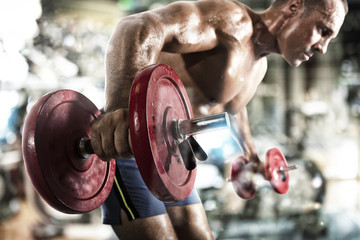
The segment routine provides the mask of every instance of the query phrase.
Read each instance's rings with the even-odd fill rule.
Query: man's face
[[[332,0],[329,9],[322,9],[320,5],[310,13],[305,13],[302,8],[297,15],[289,19],[281,31],[278,40],[279,47],[281,56],[292,66],[299,66],[304,61],[306,61],[317,51],[323,54],[326,52],[330,40],[336,37],[343,23],[346,13],[343,4],[340,0]]]

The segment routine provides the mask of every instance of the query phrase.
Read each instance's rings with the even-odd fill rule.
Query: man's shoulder
[[[242,3],[235,0],[199,0],[194,2],[199,6],[203,7],[205,6],[207,10],[214,11],[225,11],[223,10],[232,11],[242,11],[246,12],[247,10],[247,6]]]
[[[244,23],[247,22],[251,22],[251,18],[249,14],[250,9],[245,5],[235,0],[200,0],[195,2],[201,12],[203,17],[208,18],[214,23],[218,23],[221,25],[225,24],[226,25],[231,25],[231,22],[235,22],[239,23],[240,22]]]

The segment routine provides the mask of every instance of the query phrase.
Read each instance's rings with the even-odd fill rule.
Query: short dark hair
[[[305,7],[309,9],[313,9],[316,6],[322,5],[323,6],[327,6],[329,3],[329,1],[334,1],[332,0],[302,0],[304,4]],[[290,0],[275,0],[275,2],[273,4],[274,6],[283,4],[289,1]],[[348,4],[347,0],[340,0],[343,4],[344,5],[345,13],[349,12],[348,11]]]

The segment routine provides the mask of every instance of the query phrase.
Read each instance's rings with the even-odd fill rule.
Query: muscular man
[[[92,125],[91,131],[92,145],[95,153],[105,160],[116,157],[127,158],[117,160],[118,169],[113,190],[103,207],[104,223],[112,225],[119,239],[211,239],[212,237],[201,203],[194,190],[186,201],[168,205],[154,199],[147,190],[138,173],[136,163],[132,156],[128,140],[128,101],[130,88],[135,75],[143,67],[156,63],[164,63],[170,65],[178,74],[188,89],[195,115],[212,114],[225,111],[234,116],[237,135],[244,142],[244,153],[248,160],[260,163],[252,140],[245,107],[254,95],[267,70],[267,55],[273,53],[279,54],[292,66],[297,66],[308,59],[316,52],[325,54],[330,40],[336,37],[348,11],[346,0],[276,0],[266,11],[259,13],[234,0],[203,0],[194,2],[176,2],[162,8],[126,17],[119,22],[109,43],[106,58],[106,114]]]

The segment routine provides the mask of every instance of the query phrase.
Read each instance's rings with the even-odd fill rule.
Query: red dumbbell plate
[[[255,184],[251,181],[251,179],[250,175],[252,175],[251,168],[248,164],[246,160],[243,156],[242,156],[234,161],[233,161],[231,169],[231,181],[235,191],[238,195],[239,196],[244,199],[251,199],[255,196],[256,192],[256,188]]]
[[[196,168],[191,171],[187,170],[185,166],[172,133],[172,122],[176,119],[186,119],[193,118],[190,102],[184,87],[176,72],[166,65],[161,64],[147,67],[137,74],[132,86],[129,104],[129,118],[131,141],[135,158],[142,177],[145,183],[154,196],[165,202],[171,202],[183,200],[190,194],[194,186],[196,174]]]
[[[80,93],[69,90],[63,90],[52,92],[41,97],[31,109],[27,117],[24,125],[23,144],[23,152],[25,165],[29,176],[35,188],[39,194],[49,205],[58,210],[65,213],[82,213],[91,211],[100,206],[106,199],[112,187],[115,170],[115,164],[114,160],[107,162],[102,161],[94,154],[86,159],[81,158],[76,150],[77,142],[83,137],[89,137],[90,123],[100,115],[100,112],[93,103]]]
[[[287,192],[289,188],[289,175],[288,171],[281,171],[282,168],[286,168],[288,166],[285,158],[279,149],[275,148],[271,148],[273,149],[268,150],[266,155],[265,166],[265,175],[267,180],[269,180],[274,190],[278,193],[283,194]]]

